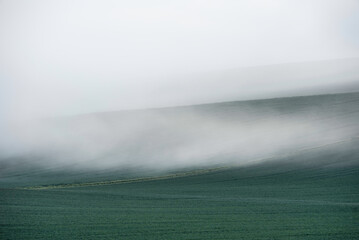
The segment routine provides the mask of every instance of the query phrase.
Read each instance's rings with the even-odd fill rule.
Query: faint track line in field
[[[162,180],[177,178],[182,177],[193,176],[208,173],[215,172],[229,168],[229,166],[225,166],[221,167],[205,169],[204,169],[186,172],[171,174],[161,176],[149,177],[135,178],[129,179],[113,180],[97,182],[81,183],[65,184],[51,185],[47,186],[45,185],[39,186],[35,186],[19,188],[19,189],[34,190],[57,189],[64,188],[83,187],[94,186],[109,185],[118,184],[131,183],[151,181]]]
[[[35,190],[58,189],[68,188],[83,187],[87,187],[108,185],[121,184],[131,183],[152,181],[172,179],[177,178],[190,176],[194,176],[228,169],[236,166],[231,165],[229,166],[224,166],[220,167],[203,169],[185,172],[171,174],[159,176],[150,177],[146,177],[127,179],[113,180],[97,182],[78,183],[68,184],[46,185],[34,186],[17,188],[17,189],[28,190]],[[351,138],[343,139],[333,142],[324,144],[312,147],[304,148],[284,154],[277,155],[258,159],[251,161],[250,164],[255,164],[260,162],[277,158],[289,157],[299,153],[313,150],[322,148],[351,141],[355,139],[359,139],[359,135]]]

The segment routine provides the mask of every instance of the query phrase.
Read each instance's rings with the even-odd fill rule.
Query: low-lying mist
[[[265,160],[271,157],[303,149],[316,147],[348,139],[358,135],[359,129],[356,123],[358,117],[357,94],[346,94],[312,97],[292,98],[212,104],[195,106],[147,110],[124,111],[83,115],[65,118],[50,119],[24,124],[18,124],[10,127],[11,136],[2,147],[1,155],[2,162],[11,161],[19,161],[48,168],[63,168],[96,170],[130,168],[157,170],[167,170],[190,167],[205,167],[219,165],[243,165]]]

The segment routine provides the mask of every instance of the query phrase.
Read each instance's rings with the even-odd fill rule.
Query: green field
[[[333,140],[331,144],[289,152],[278,156],[267,156],[268,160],[241,166],[226,164],[193,169],[180,169],[163,172],[126,171],[113,169],[112,171],[69,171],[65,169],[42,169],[18,163],[3,163],[0,180],[0,239],[176,239],[359,239],[359,143],[356,132],[344,141]],[[249,107],[261,111],[266,108],[266,104],[277,107],[284,114],[292,114],[294,101],[296,112],[319,110],[326,111],[327,122],[332,122],[333,129],[327,131],[338,131],[344,129],[357,130],[358,106],[359,93],[353,94],[302,98],[292,98],[288,100],[255,101],[247,103],[224,103],[215,108],[209,105],[205,105],[199,108],[206,114],[226,117],[225,111],[233,112],[234,106]]]
[[[201,172],[164,179],[148,179],[143,181],[95,186],[75,186],[64,185],[60,188],[29,190],[18,188],[1,189],[0,201],[1,205],[1,239],[359,239],[359,171],[357,141],[343,144],[334,151],[329,147],[304,152],[269,162],[247,167],[234,167]],[[340,164],[343,158],[345,164]]]
[[[1,189],[1,239],[359,239],[359,233],[359,167],[298,167],[269,165],[271,166],[260,165],[254,167],[229,169],[191,176],[163,180],[99,186],[41,190]]]

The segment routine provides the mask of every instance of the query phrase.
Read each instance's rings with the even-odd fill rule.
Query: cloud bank
[[[69,118],[56,119],[14,126],[13,145],[9,140],[7,149],[2,152],[2,159],[18,160],[47,167],[56,167],[76,169],[124,169],[129,168],[163,170],[190,167],[205,167],[217,165],[238,165],[249,164],[303,149],[316,147],[344,140],[348,140],[359,135],[357,123],[359,111],[357,104],[359,98],[358,94],[347,94],[347,95],[281,99],[203,105],[199,106],[135,111],[125,111],[85,115]]]
[[[264,96],[252,90],[259,86],[266,86],[265,93],[272,91],[271,86],[277,75],[258,80],[241,76],[232,79],[232,84],[227,88],[218,84],[213,87],[219,89],[223,87],[231,93],[218,96],[205,90],[212,82],[203,77],[193,77],[192,74],[212,72],[253,66],[359,57],[358,25],[359,5],[356,0],[310,1],[220,1],[148,1],[138,0],[129,2],[108,0],[72,1],[43,0],[25,1],[2,0],[0,4],[0,114],[2,119],[11,120],[113,110],[192,104],[222,100],[236,100],[251,99]],[[305,85],[319,84],[314,74],[313,78],[286,80],[295,88]],[[284,90],[287,83],[283,79],[275,90]],[[241,90],[234,95],[231,91],[234,87]],[[183,79],[177,75],[183,75],[191,80]],[[294,70],[295,76],[302,73]],[[335,81],[342,81],[340,76]]]

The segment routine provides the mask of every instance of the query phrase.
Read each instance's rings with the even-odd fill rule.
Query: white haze
[[[17,0],[0,0],[0,121],[11,121],[43,117],[103,111],[164,106],[233,100],[261,98],[272,96],[274,92],[344,81],[339,72],[334,79],[317,78],[316,70],[309,72],[310,77],[288,79],[281,76],[298,76],[307,70],[295,69],[287,74],[287,66],[273,75],[265,71],[255,77],[244,74],[234,75],[227,79],[218,76],[215,84],[207,76],[229,69],[294,62],[308,62],[332,59],[359,58],[359,4],[357,0],[306,0],[302,1],[282,0],[267,1],[261,0],[234,1],[230,0],[185,0],[181,1],[151,0],[118,1],[112,0]]]
[[[69,118],[59,117],[85,113],[172,106],[308,94],[307,89],[321,88],[311,93],[336,92],[325,89],[347,82],[356,82],[359,78],[359,2],[355,0],[277,0],[273,1],[259,0],[236,1],[218,0],[149,1],[81,0],[0,0],[0,162],[17,159],[48,166],[63,166],[84,168],[141,167],[164,169],[188,166],[200,166],[220,163],[239,164],[294,150],[328,143],[353,136],[353,131],[326,131],[337,126],[312,120],[313,112],[282,117],[277,112],[265,113],[240,111],[231,118],[209,116],[196,111],[187,111],[165,115],[159,111],[141,111],[130,114],[118,113],[121,117],[100,117],[96,114]],[[33,119],[56,117],[52,121]]]
[[[10,159],[20,160],[24,163],[28,162],[49,168],[94,169],[126,169],[130,168],[141,169],[164,170],[187,167],[205,167],[217,165],[242,165],[267,160],[274,157],[304,149],[335,143],[355,136],[358,131],[356,127],[346,128],[342,127],[353,123],[349,121],[338,120],[335,111],[334,118],[330,118],[331,112],[306,111],[304,115],[299,112],[282,116],[279,112],[266,108],[262,110],[254,108],[239,108],[238,112],[233,112],[228,115],[213,114],[222,108],[213,107],[208,113],[186,108],[122,112],[85,115],[72,118],[56,119],[29,124],[25,126],[16,126],[16,138],[13,145],[9,143],[7,151],[1,151]]]

